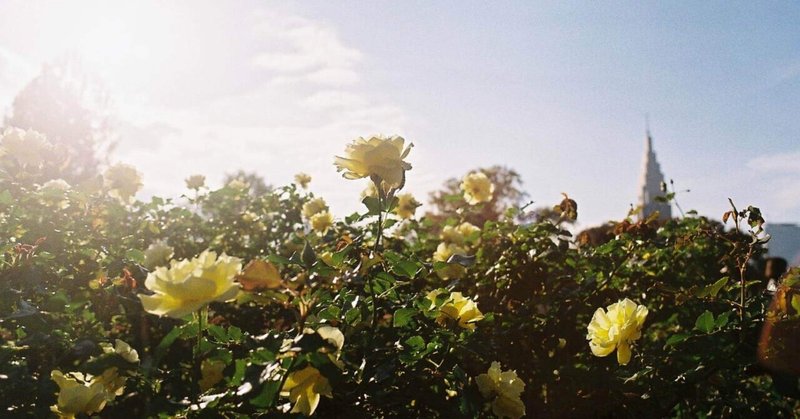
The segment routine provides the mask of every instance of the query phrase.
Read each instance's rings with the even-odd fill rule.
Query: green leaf
[[[689,335],[684,333],[680,333],[672,335],[668,338],[665,344],[665,347],[673,346],[679,343],[684,341],[689,338]]]
[[[130,249],[125,253],[125,257],[130,260],[135,262],[141,264],[144,262],[145,255],[143,254],[145,253],[140,250],[136,249]]]
[[[305,266],[309,268],[312,266],[317,259],[316,255],[313,249],[308,241],[306,241],[303,248],[302,253],[302,260]]]
[[[425,340],[420,336],[416,335],[411,337],[404,342],[405,345],[413,351],[411,352],[417,352],[425,349]]]
[[[361,202],[367,207],[369,215],[377,215],[381,212],[380,204],[380,200],[376,197],[366,196]]]
[[[393,318],[393,323],[394,327],[402,327],[406,325],[411,321],[413,317],[417,312],[416,308],[402,308],[395,311]]]
[[[207,329],[210,335],[220,343],[224,343],[228,341],[227,335],[224,329],[218,325],[210,324]]]
[[[797,314],[800,314],[800,295],[793,295],[791,301],[791,305]]]
[[[13,204],[14,200],[12,195],[11,194],[8,190],[3,190],[5,191],[0,192],[0,205],[9,205]]]
[[[715,327],[720,329],[727,325],[729,321],[729,318],[731,314],[731,312],[726,312],[721,314],[716,318],[715,323]]]
[[[700,331],[704,333],[710,333],[713,329],[715,324],[714,315],[709,311],[707,310],[696,319],[695,328]]]

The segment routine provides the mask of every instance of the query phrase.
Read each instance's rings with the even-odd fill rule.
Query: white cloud
[[[800,173],[800,151],[795,152],[789,152],[758,156],[748,161],[747,166],[750,168],[760,172],[783,173]]]

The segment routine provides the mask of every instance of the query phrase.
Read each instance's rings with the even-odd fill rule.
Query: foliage
[[[0,176],[0,234],[3,263],[0,273],[0,408],[17,416],[44,417],[57,402],[59,387],[50,377],[54,370],[124,380],[120,395],[96,387],[103,398],[101,417],[272,417],[280,414],[369,417],[488,417],[496,413],[517,416],[521,402],[527,415],[547,417],[606,416],[786,416],[800,407],[756,361],[756,348],[771,298],[756,267],[764,240],[758,208],[734,209],[725,217],[752,228],[747,234],[694,214],[659,225],[655,220],[614,222],[608,240],[577,246],[569,232],[550,221],[519,223],[526,214],[513,203],[493,204],[492,217],[475,224],[483,210],[448,204],[453,210],[435,217],[403,220],[393,214],[398,187],[381,188],[377,196],[364,197],[364,210],[340,218],[324,232],[312,230],[302,206],[316,197],[291,184],[258,194],[232,184],[213,190],[197,185],[180,198],[128,202],[111,197],[101,184],[50,190],[4,166]],[[139,297],[152,294],[146,285],[153,269],[145,259],[152,245],[169,246],[175,262],[196,257],[208,249],[241,259],[245,268],[236,278],[244,287],[232,302],[215,301],[182,318],[159,317],[145,312]],[[627,298],[648,309],[640,337],[629,336],[631,359],[621,366],[614,357],[594,357],[587,341],[587,328],[596,310]],[[433,261],[444,225],[460,231],[465,220],[479,227],[445,239],[465,249],[443,261]],[[119,339],[138,352],[135,364],[129,350],[104,350]],[[458,266],[459,276],[444,280],[439,272]],[[562,211],[577,211],[577,205],[561,202]]]

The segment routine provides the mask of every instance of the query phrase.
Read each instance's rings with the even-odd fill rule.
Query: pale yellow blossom
[[[127,343],[117,338],[114,346],[108,343],[101,343],[100,345],[104,353],[110,354],[114,353],[120,356],[127,361],[131,363],[138,363],[139,359],[138,352],[134,349]]]
[[[193,175],[185,179],[186,186],[190,189],[197,190],[205,186],[205,181],[206,179],[204,175]]]
[[[317,213],[310,218],[310,223],[313,230],[321,234],[325,234],[329,228],[333,226],[333,216],[327,211]]]
[[[452,292],[450,295],[438,309],[439,313],[436,321],[443,326],[449,322],[455,322],[459,327],[470,330],[474,330],[478,321],[483,320],[484,316],[478,308],[476,303],[471,299],[465,297],[459,292]],[[427,299],[431,301],[431,309],[436,308],[436,297],[443,292],[440,290],[434,290],[427,295]]]
[[[118,199],[124,203],[129,203],[142,185],[140,174],[135,168],[129,165],[120,163],[109,167],[103,174],[104,183],[110,196]]]
[[[297,183],[301,188],[306,189],[308,185],[312,179],[311,176],[305,173],[301,172],[302,173],[297,173],[294,177],[295,183]]]
[[[525,406],[520,397],[525,388],[525,384],[517,375],[515,371],[502,371],[500,363],[494,361],[487,372],[476,377],[476,382],[480,391],[482,396],[490,400],[492,411],[498,418],[509,418],[516,419],[525,415]]]
[[[453,243],[447,243],[443,242],[438,245],[432,259],[437,262],[446,262],[454,255],[459,255],[466,256],[467,254],[465,249]],[[446,267],[437,270],[437,275],[444,279],[450,279],[459,278],[463,276],[465,272],[464,266],[455,263],[451,263]]]
[[[226,301],[235,298],[239,290],[239,285],[234,280],[236,274],[240,271],[242,266],[240,259],[223,254],[218,257],[216,253],[208,250],[195,258],[178,261],[172,260],[169,267],[159,267],[149,274],[145,281],[145,286],[155,294],[151,295],[140,295],[143,306],[147,312],[161,316],[167,316],[175,318],[181,318],[198,310],[209,303],[215,301]]]
[[[308,366],[301,370],[290,373],[284,384],[280,394],[283,397],[287,397],[294,405],[290,413],[301,413],[307,416],[311,416],[315,411],[319,403],[321,396],[332,397],[332,389],[327,378],[321,375],[320,371],[311,366]]]
[[[495,188],[494,184],[490,180],[484,172],[474,172],[466,175],[462,180],[460,187],[468,204],[473,205],[491,201]]]
[[[3,133],[0,139],[0,148],[5,156],[11,157],[15,159],[20,166],[40,166],[44,161],[54,148],[41,133],[33,130],[24,130],[12,127],[6,129]]]
[[[313,216],[317,214],[328,210],[328,206],[323,198],[319,197],[320,198],[314,198],[304,203],[302,207],[302,213],[305,218],[310,220]]]
[[[394,210],[394,211],[400,218],[405,219],[409,219],[413,217],[417,208],[422,205],[410,193],[407,193],[398,195],[398,201],[397,205]]]
[[[100,376],[95,377],[89,374],[74,372],[64,374],[58,370],[53,370],[50,378],[58,384],[59,390],[56,405],[51,406],[51,410],[63,419],[71,419],[82,413],[88,415],[100,412],[108,402],[113,400],[116,396],[121,395],[124,389],[125,378],[119,376],[116,368],[109,368]]]
[[[358,138],[346,147],[345,157],[336,156],[335,163],[338,171],[344,171],[343,176],[348,179],[356,179],[368,177],[375,183],[382,186],[385,191],[402,188],[405,182],[405,171],[410,170],[412,166],[404,160],[410,151],[411,145],[404,149],[404,138],[397,136],[387,137],[379,136],[375,136],[368,138]]]
[[[626,298],[607,307],[607,311],[602,308],[596,310],[588,327],[587,339],[593,354],[600,357],[605,357],[617,349],[617,360],[620,365],[626,365],[631,357],[631,343],[641,337],[641,330],[649,310],[644,305],[639,305]]]

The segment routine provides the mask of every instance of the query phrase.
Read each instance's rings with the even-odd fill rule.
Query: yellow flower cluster
[[[72,372],[65,374],[58,370],[52,370],[51,379],[56,382],[59,388],[56,405],[51,406],[51,410],[63,419],[71,419],[82,413],[88,415],[100,412],[108,402],[112,401],[115,397],[121,395],[124,390],[125,378],[119,375],[115,366],[104,371],[102,375],[95,377],[91,375],[77,372]]]
[[[305,218],[308,219],[312,229],[324,235],[329,228],[333,226],[333,217],[329,210],[327,204],[322,197],[309,200],[302,206],[302,213]]]
[[[332,397],[332,389],[328,380],[315,368],[310,365],[305,368],[291,373],[286,380],[280,394],[283,397],[287,397],[294,405],[290,413],[301,413],[307,416],[311,416],[317,408],[321,396]]]
[[[600,357],[605,357],[617,349],[617,360],[620,365],[626,365],[631,357],[631,343],[640,338],[642,327],[649,311],[644,305],[639,305],[626,298],[616,303],[609,305],[606,310],[600,307],[596,310],[588,327],[587,339],[593,354]]]
[[[308,185],[312,179],[311,176],[305,173],[301,172],[302,173],[297,173],[294,177],[295,183],[297,183],[301,188],[306,189]]]
[[[464,195],[464,198],[470,206],[485,202],[491,201],[495,188],[494,184],[490,180],[484,172],[474,172],[466,175],[462,180],[460,187]]]
[[[239,286],[234,280],[235,276],[241,269],[242,265],[240,259],[223,254],[218,257],[216,253],[207,250],[195,258],[178,261],[172,260],[169,268],[159,267],[149,274],[145,281],[146,288],[155,293],[151,295],[139,295],[144,308],[147,312],[161,316],[167,316],[175,318],[181,318],[198,310],[209,303],[215,301],[226,301],[235,298],[239,290]]]
[[[348,179],[370,178],[376,185],[380,185],[385,192],[402,188],[405,182],[405,171],[410,170],[412,166],[403,160],[409,154],[412,144],[404,149],[404,138],[397,136],[387,137],[379,136],[375,136],[368,138],[358,138],[346,147],[345,157],[337,156],[334,163],[337,167],[337,171],[344,172],[343,176]]]
[[[474,301],[465,297],[459,292],[452,292],[449,296],[438,309],[438,316],[436,320],[440,325],[445,325],[449,322],[455,322],[459,327],[470,330],[474,330],[477,322],[485,318]],[[437,308],[436,299],[444,291],[440,290],[433,290],[425,297],[431,301],[430,311]]]
[[[442,230],[440,237],[443,241],[438,245],[432,259],[437,262],[447,262],[451,256],[456,255],[466,256],[468,253],[465,245],[476,242],[480,229],[468,222],[464,222],[456,226],[445,226]],[[462,277],[466,271],[465,266],[453,263],[446,267],[437,270],[437,275],[443,279],[452,279]]]
[[[104,182],[110,196],[116,198],[123,203],[129,203],[142,186],[141,178],[139,172],[132,166],[120,163],[110,167],[104,172],[103,176]]]
[[[516,419],[525,415],[525,406],[521,400],[520,395],[524,390],[525,384],[517,375],[515,371],[501,371],[501,365],[497,362],[493,362],[487,372],[476,377],[476,382],[482,395],[491,400],[491,405],[493,413],[500,418],[509,418]]]

